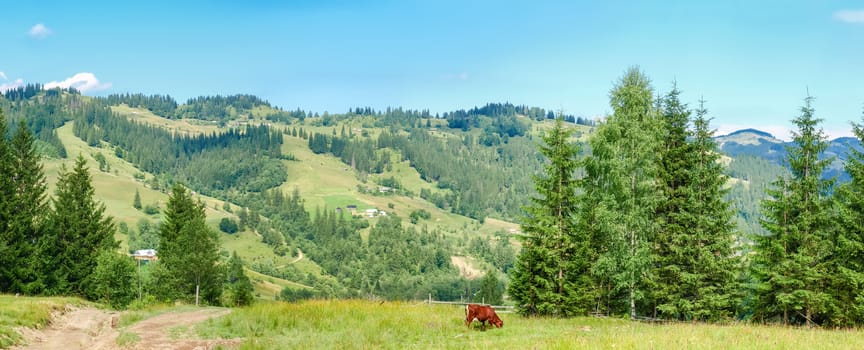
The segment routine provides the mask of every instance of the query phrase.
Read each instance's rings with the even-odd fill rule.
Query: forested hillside
[[[526,228],[543,226],[545,221],[532,222],[531,206],[537,203],[536,179],[546,171],[551,157],[540,149],[562,126],[569,132],[556,136],[577,146],[571,153],[577,158],[600,156],[604,144],[586,142],[597,133],[597,121],[558,113],[564,124],[555,124],[556,114],[543,108],[496,103],[434,115],[425,110],[354,108],[345,113],[286,111],[252,95],[198,97],[179,104],[171,96],[132,94],[86,97],[73,90],[45,89],[35,84],[5,92],[0,105],[8,120],[9,134],[14,134],[22,121],[34,136],[34,146],[41,158],[62,163],[70,154],[57,132],[65,125],[84,146],[94,172],[112,176],[134,188],[124,203],[107,209],[119,216],[118,243],[129,249],[161,247],[166,198],[182,195],[170,191],[180,183],[207,202],[207,224],[221,232],[220,260],[226,265],[233,253],[243,258],[242,263],[255,277],[256,293],[274,293],[287,300],[315,297],[368,297],[398,299],[432,298],[446,300],[465,298],[499,300],[516,261],[520,223]],[[756,235],[766,235],[761,204],[776,178],[788,175],[785,144],[762,132],[747,130],[716,138],[721,157],[714,160],[726,176],[722,198],[730,204],[735,246],[748,250]],[[830,178],[844,162],[850,149],[861,149],[856,139],[840,139],[829,144],[822,159],[834,159],[824,173]],[[614,297],[639,293],[636,280],[610,275],[599,295]],[[583,313],[588,307],[565,308],[549,306],[561,314]],[[581,163],[569,170],[585,176],[597,170]],[[640,313],[681,307],[659,304],[652,308],[632,308]],[[618,136],[642,146],[637,133]],[[606,304],[593,307],[617,311],[620,305]],[[588,265],[573,265],[567,271],[587,271]],[[611,263],[613,251],[595,256]],[[650,283],[661,283],[665,272],[658,272]],[[637,259],[617,264],[644,264],[646,260]],[[210,294],[205,301],[218,304],[219,299]],[[642,252],[646,246],[636,245],[627,248]],[[643,216],[633,212],[633,226]],[[658,304],[669,296],[654,295]],[[596,196],[601,206],[612,202]],[[613,265],[607,265],[600,267],[612,274]],[[158,288],[143,288],[159,296]],[[668,174],[670,183],[678,183],[673,174]],[[632,159],[649,159],[634,153]],[[146,190],[143,202],[138,190]],[[564,257],[577,253],[563,250]]]

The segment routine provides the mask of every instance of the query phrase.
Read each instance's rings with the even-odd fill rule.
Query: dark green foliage
[[[504,286],[498,279],[494,270],[487,270],[484,276],[480,281],[481,285],[477,295],[475,296],[475,300],[479,300],[484,303],[494,305],[501,305],[503,301]]]
[[[198,136],[176,135],[166,130],[138,123],[116,114],[96,101],[85,105],[78,111],[73,130],[76,135],[84,139],[102,140],[120,148],[124,154],[124,159],[136,165],[141,169],[156,174],[154,181],[166,182],[154,184],[160,188],[178,181],[184,182],[204,194],[213,195],[224,194],[232,190],[249,191],[261,191],[282,183],[287,175],[281,162],[272,161],[281,157],[282,134],[264,125],[230,129],[224,133]]]
[[[98,258],[103,252],[117,250],[118,244],[114,239],[115,228],[112,218],[104,215],[105,205],[95,201],[91,179],[85,158],[79,155],[72,170],[61,169],[53,202],[53,210],[49,212],[46,222],[46,234],[39,243],[41,259],[41,272],[47,293],[57,295],[69,295],[90,296],[94,295],[91,276],[96,268]]]
[[[16,243],[23,241],[23,237],[16,237],[16,232],[11,229],[10,225],[13,220],[13,212],[15,208],[16,184],[13,180],[15,170],[13,166],[14,162],[14,157],[7,138],[7,122],[1,108],[0,110],[0,291],[10,292],[14,289],[21,289],[20,282],[16,282],[19,278],[15,266],[22,263],[16,260],[24,257],[19,255]]]
[[[170,95],[152,95],[148,96],[143,94],[114,94],[110,95],[105,98],[106,103],[110,105],[116,105],[125,104],[131,107],[145,108],[157,115],[169,118],[173,117],[178,106],[176,101]]]
[[[142,206],[140,194],[137,188],[136,189],[135,194],[133,200],[133,207],[136,209],[141,210],[142,208]]]
[[[137,250],[148,249],[157,249],[159,246],[159,225],[153,223],[146,218],[141,218],[137,223],[137,232],[134,228],[129,230],[129,234],[128,243],[130,252],[133,252]]]
[[[610,94],[610,104],[614,112],[597,130],[590,139],[592,154],[586,161],[587,178],[585,183],[586,199],[582,219],[594,247],[590,251],[599,253],[591,268],[596,281],[595,311],[607,313],[627,312],[631,318],[637,317],[637,302],[644,300],[644,283],[652,263],[651,243],[657,228],[653,213],[663,199],[657,182],[662,124],[658,114],[649,80],[638,68],[630,68],[613,88]]]
[[[96,152],[93,156],[96,161],[97,161],[99,167],[99,171],[106,172],[110,171],[110,166],[107,162],[107,160],[104,155],[100,152]]]
[[[250,280],[245,274],[243,261],[237,255],[235,250],[229,260],[226,278],[226,282],[229,286],[229,290],[231,291],[231,303],[236,306],[246,306],[251,304],[254,300],[253,293],[253,287]]]
[[[89,292],[88,298],[104,303],[115,309],[120,309],[125,307],[134,300],[137,295],[136,286],[137,277],[135,264],[129,256],[112,251],[105,250],[97,257],[97,264],[92,276],[92,285]]]
[[[30,294],[38,292],[42,289],[37,273],[38,265],[35,245],[43,234],[45,228],[41,224],[48,208],[45,200],[46,184],[43,169],[35,147],[35,139],[22,119],[10,143],[13,161],[12,166],[12,173],[9,179],[14,185],[14,195],[11,199],[11,214],[7,229],[8,233],[7,237],[10,250],[4,254],[14,263],[10,265],[14,272],[9,280],[12,286],[8,292],[24,292]],[[4,122],[0,116],[0,123]],[[4,134],[0,129],[0,135]]]
[[[590,287],[584,282],[591,263],[587,259],[588,240],[576,226],[575,218],[579,208],[577,193],[578,181],[575,176],[580,164],[578,160],[579,148],[568,140],[573,130],[564,127],[563,122],[559,117],[554,128],[543,138],[544,144],[540,146],[540,151],[548,160],[544,176],[535,179],[535,186],[539,197],[532,197],[532,205],[525,208],[527,215],[523,220],[522,251],[511,274],[509,294],[516,302],[522,314],[567,316],[584,313],[589,305],[590,299],[586,298],[585,288]]]
[[[159,214],[160,210],[157,206],[156,204],[148,204],[143,207],[143,212],[148,215],[155,215]]]
[[[173,187],[166,206],[164,220],[159,229],[159,268],[154,271],[155,291],[156,295],[168,299],[180,299],[199,302],[199,292],[205,303],[218,304],[222,293],[223,270],[218,264],[219,256],[218,234],[206,226],[203,203],[194,201],[189,192],[180,184]]]
[[[244,94],[236,94],[238,95],[220,96],[222,95],[210,96],[203,96],[189,99],[185,104],[178,107],[173,115],[165,115],[166,117],[199,119],[215,121],[225,121],[235,119],[240,115],[248,115],[253,108],[261,106],[266,107],[272,107],[269,102],[263,100],[256,96]],[[278,111],[273,115],[268,116],[267,119],[274,120],[290,120],[292,114],[282,111]]]
[[[761,320],[797,324],[825,323],[837,305],[826,288],[832,271],[830,257],[834,250],[830,219],[831,205],[827,194],[833,182],[820,178],[829,160],[819,160],[819,156],[827,146],[823,132],[818,126],[821,120],[813,117],[812,98],[807,97],[801,111],[801,115],[793,120],[798,129],[793,135],[794,144],[788,148],[787,161],[791,170],[791,177],[780,177],[768,192],[770,198],[763,201],[764,225],[769,234],[753,236],[756,245],[751,265],[754,318]]]
[[[424,209],[418,209],[420,210],[416,210],[412,211],[409,215],[410,221],[413,224],[417,224],[421,219],[426,220],[432,219],[431,218],[431,213],[430,213]]]
[[[709,125],[705,109],[700,106],[694,123],[695,130],[687,130],[691,112],[678,98],[679,92],[676,86],[662,101],[665,132],[659,180],[666,199],[657,209],[656,216],[661,225],[654,243],[655,266],[650,284],[657,317],[666,319],[689,320],[722,320],[734,315],[738,260],[733,254],[733,226],[728,203],[723,200],[727,192],[724,188],[726,181]]]
[[[840,186],[838,190],[834,193],[838,207],[835,215],[837,224],[836,249],[832,258],[834,267],[831,295],[839,306],[831,319],[832,323],[844,326],[860,326],[864,321],[864,259],[864,195],[864,153],[853,149],[845,165],[845,170],[851,176],[851,181]],[[864,124],[853,123],[853,132],[859,141],[864,141]]]
[[[230,234],[236,233],[238,230],[238,226],[236,221],[232,219],[228,218],[222,218],[220,221],[219,225],[219,229],[223,232]]]

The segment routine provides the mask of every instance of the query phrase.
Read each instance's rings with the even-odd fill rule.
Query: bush
[[[226,218],[222,218],[220,221],[219,226],[220,230],[226,233],[231,234],[236,233],[238,230],[238,225],[236,221],[232,219]]]
[[[160,210],[159,209],[156,205],[152,205],[148,204],[149,205],[144,206],[143,210],[145,214],[150,215],[155,215],[159,214]]]

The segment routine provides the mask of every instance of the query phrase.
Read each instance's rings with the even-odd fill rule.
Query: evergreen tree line
[[[527,202],[527,197],[535,191],[531,186],[531,176],[539,171],[542,160],[529,137],[514,137],[496,147],[488,147],[473,135],[467,134],[460,138],[448,138],[443,141],[423,128],[411,128],[407,134],[399,131],[383,131],[374,139],[347,134],[344,125],[339,136],[315,133],[308,137],[308,147],[316,154],[330,153],[339,158],[345,164],[362,173],[381,173],[391,168],[392,158],[391,150],[398,153],[403,161],[409,161],[424,180],[435,183],[438,188],[446,191],[433,192],[426,189],[421,190],[420,196],[442,209],[481,220],[490,215],[511,220],[519,216],[519,208]],[[302,128],[298,135],[304,135]]]
[[[567,142],[569,131],[559,121],[553,131],[545,137],[541,152],[548,160],[544,174],[535,180],[538,196],[533,198],[523,223],[523,249],[512,272],[509,292],[523,314],[567,316],[589,313],[628,314],[632,319],[647,318],[712,321],[737,318],[788,324],[855,326],[862,324],[864,267],[860,262],[864,244],[862,193],[864,154],[853,149],[845,168],[853,181],[838,186],[822,175],[832,160],[820,158],[828,144],[808,97],[793,123],[798,127],[785,159],[790,172],[780,171],[761,204],[762,230],[755,232],[735,232],[729,202],[723,200],[729,190],[703,101],[694,111],[680,101],[678,88],[657,99],[646,75],[633,67],[613,86],[610,102],[613,112],[590,139],[591,154],[579,158],[579,146]],[[864,126],[854,123],[854,133],[864,140]]]
[[[679,101],[678,87],[656,100],[647,76],[633,67],[618,81],[610,93],[610,105],[613,112],[589,139],[590,154],[579,156],[582,146],[568,142],[571,131],[558,120],[554,129],[544,137],[540,152],[547,160],[544,174],[535,180],[537,195],[526,209],[522,251],[511,274],[509,292],[523,314],[569,316],[589,313],[627,314],[634,319],[642,317],[682,320],[719,320],[736,315],[740,258],[733,249],[735,238],[729,205],[724,199],[726,181],[703,105],[694,111]]]
[[[125,104],[131,107],[147,109],[157,115],[171,119],[179,119],[186,118],[221,122],[223,126],[228,120],[233,120],[242,115],[251,116],[251,111],[257,107],[264,107],[271,109],[262,117],[267,120],[288,123],[298,120],[303,120],[308,115],[312,117],[312,113],[299,110],[293,111],[284,111],[280,108],[272,106],[269,102],[253,95],[242,94],[223,96],[219,95],[213,96],[202,96],[190,99],[184,104],[178,104],[174,98],[169,95],[147,95],[139,93],[126,93],[124,94],[113,94],[101,99],[108,105],[116,105]]]
[[[71,295],[85,297],[92,300],[103,300],[114,306],[127,304],[131,299],[131,288],[112,288],[119,284],[131,286],[133,266],[131,260],[115,252],[118,244],[114,239],[114,225],[112,219],[104,215],[105,206],[95,201],[91,178],[84,158],[79,155],[72,169],[61,168],[54,196],[47,199],[45,178],[39,155],[36,151],[35,139],[22,119],[10,141],[7,136],[5,115],[0,110],[0,261],[0,293],[22,293],[28,295]]]
[[[116,155],[134,164],[145,171],[170,177],[169,182],[183,182],[206,194],[220,194],[231,189],[243,191],[262,191],[282,183],[288,174],[281,163],[271,160],[281,158],[282,133],[264,125],[233,128],[218,134],[185,135],[175,134],[160,128],[138,123],[115,113],[98,103],[84,105],[75,112],[73,133],[93,146],[98,146],[102,140],[113,145]]]
[[[56,133],[56,129],[64,124],[68,119],[67,108],[81,103],[80,95],[74,94],[61,94],[56,90],[48,90],[43,92],[40,85],[29,85],[25,88],[20,86],[21,94],[12,96],[8,99],[0,98],[0,108],[7,112],[10,132],[14,132],[20,121],[25,121],[30,132],[36,136],[36,146],[39,153],[45,155],[58,158],[66,158],[66,150]],[[38,101],[28,100],[21,97],[28,96],[33,97],[38,95]],[[8,90],[8,94],[15,90]]]
[[[472,128],[482,128],[483,124],[482,117],[487,117],[493,120],[494,129],[498,131],[501,136],[508,133],[508,136],[521,136],[525,132],[517,124],[516,115],[523,115],[533,120],[540,121],[547,119],[555,119],[555,113],[538,107],[530,107],[522,105],[518,106],[508,103],[489,103],[481,107],[475,107],[467,111],[463,110],[457,110],[452,112],[444,113],[442,118],[446,119],[450,128],[458,128],[466,131]],[[586,118],[562,114],[561,118],[565,121],[582,125],[593,126],[595,122]]]
[[[95,192],[86,160],[79,154],[72,169],[61,168],[54,196],[47,199],[45,177],[32,135],[23,120],[9,140],[4,115],[0,110],[0,292],[33,295],[52,295],[77,296],[104,303],[115,308],[125,307],[136,298],[136,268],[130,256],[118,252],[119,243],[114,239],[115,226],[112,218],[105,215],[105,206],[94,199]],[[251,283],[235,265],[243,263],[236,256],[231,259],[231,274],[226,277],[224,264],[220,262],[218,235],[206,226],[202,202],[194,202],[184,187],[177,185],[169,198],[164,223],[159,225],[158,246],[160,260],[154,264],[147,291],[160,300],[194,300],[198,305],[199,297],[209,304],[221,304],[223,285],[230,286],[232,303],[245,304],[251,301]]]

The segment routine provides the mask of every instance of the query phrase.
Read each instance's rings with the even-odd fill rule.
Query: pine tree
[[[245,306],[251,304],[253,300],[253,294],[254,289],[249,278],[245,273],[242,259],[238,257],[235,250],[228,262],[227,277],[226,281],[230,285],[231,295],[231,300],[235,306]]]
[[[481,299],[484,303],[494,305],[499,305],[504,301],[502,300],[503,294],[495,271],[490,269],[486,271],[481,283],[480,289],[476,297]]]
[[[512,272],[509,294],[517,303],[521,313],[565,316],[585,312],[585,305],[582,290],[585,284],[581,280],[588,268],[588,261],[585,252],[587,241],[575,228],[575,216],[578,209],[577,187],[579,183],[575,176],[580,163],[577,158],[580,148],[569,140],[572,130],[565,127],[559,116],[553,129],[543,137],[544,144],[540,146],[540,152],[548,159],[543,176],[535,178],[535,187],[539,196],[531,199],[532,204],[525,208],[527,215],[521,228],[525,234],[519,238],[523,241],[522,251]]]
[[[14,161],[12,181],[16,184],[12,218],[9,227],[10,232],[15,239],[9,243],[15,247],[11,250],[17,254],[13,258],[16,263],[17,276],[13,284],[18,284],[10,292],[23,292],[27,294],[35,294],[41,292],[42,287],[37,273],[38,265],[38,259],[35,245],[42,236],[43,229],[41,225],[47,206],[45,199],[46,185],[45,178],[39,155],[36,151],[33,136],[22,118],[11,143]]]
[[[754,237],[756,244],[751,271],[754,280],[755,316],[765,320],[777,319],[784,323],[805,324],[820,323],[835,305],[826,287],[830,272],[829,258],[833,251],[829,217],[831,202],[827,196],[833,181],[822,179],[822,173],[831,160],[818,158],[827,147],[826,136],[818,126],[821,121],[813,116],[812,97],[807,97],[800,116],[792,120],[798,129],[793,135],[793,145],[787,147],[787,160],[792,176],[779,178],[768,192],[769,198],[763,201],[764,225],[769,235]]]
[[[45,238],[39,242],[42,275],[46,278],[46,289],[50,294],[86,296],[91,295],[91,276],[96,268],[98,256],[103,252],[118,249],[118,244],[114,239],[115,228],[112,218],[104,215],[105,205],[95,201],[91,178],[86,160],[80,154],[73,168],[67,171],[65,166],[61,167],[52,210],[48,213]]]
[[[137,188],[136,189],[135,194],[133,200],[133,207],[136,209],[141,210],[142,206],[140,194]]]
[[[10,231],[10,224],[13,215],[15,202],[15,193],[14,170],[13,166],[15,162],[13,154],[7,138],[7,122],[1,108],[0,111],[0,292],[12,292],[13,288],[21,288],[13,286],[16,280],[16,267],[21,262],[17,261],[18,254],[14,247],[21,238],[15,236],[16,232]]]
[[[703,102],[697,112],[697,117],[694,121],[695,130],[691,132],[687,128],[690,112],[679,100],[679,91],[676,86],[663,100],[663,112],[666,129],[660,171],[660,183],[666,199],[658,208],[657,217],[662,223],[655,242],[654,301],[660,316],[667,319],[690,320],[719,320],[730,316],[733,309],[737,261],[732,249],[734,240],[729,204],[723,199],[727,191],[724,187],[726,180],[709,124]]]
[[[205,225],[204,203],[194,201],[188,191],[181,185],[177,184],[173,188],[166,207],[164,220],[159,232],[159,268],[155,270],[156,293],[161,297],[189,299],[194,295],[195,304],[199,304],[200,295],[208,303],[217,304],[221,295],[223,272],[218,264],[219,254],[218,234]]]
[[[610,102],[613,112],[590,139],[592,154],[586,160],[586,201],[582,215],[584,224],[594,250],[600,253],[591,268],[595,278],[597,311],[627,311],[632,319],[637,315],[637,299],[643,299],[642,285],[651,265],[651,245],[656,227],[654,212],[662,197],[657,184],[657,155],[660,150],[660,133],[662,125],[655,106],[649,79],[637,68],[630,68],[610,92]]]
[[[840,307],[833,319],[837,325],[852,326],[864,324],[864,258],[864,201],[864,153],[851,147],[848,159],[844,168],[851,178],[850,182],[841,185],[835,194],[837,204],[836,221],[839,227],[836,239],[837,244],[835,253],[832,259],[836,270],[832,275],[836,277],[831,289],[834,298]],[[864,142],[864,116],[861,123],[853,123],[853,132],[859,141]]]

